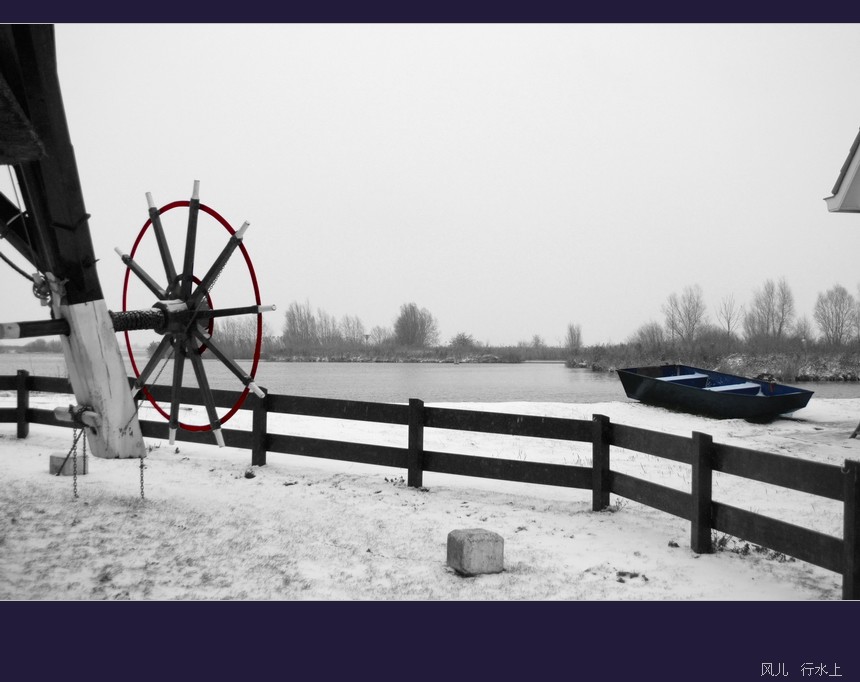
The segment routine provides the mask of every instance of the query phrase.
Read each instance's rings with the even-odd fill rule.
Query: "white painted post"
[[[62,286],[49,274],[52,291],[52,301],[55,317],[67,319],[71,334],[60,337],[69,373],[69,377],[78,405],[88,405],[100,417],[101,423],[90,436],[92,455],[103,458],[138,458],[146,456],[144,443],[124,364],[108,310],[103,299],[71,305],[62,304]]]

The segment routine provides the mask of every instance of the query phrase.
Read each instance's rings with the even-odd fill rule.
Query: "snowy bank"
[[[691,552],[687,521],[613,496],[610,511],[591,512],[591,491],[424,473],[424,490],[405,487],[405,470],[269,453],[267,466],[251,468],[248,450],[150,440],[144,473],[145,499],[141,499],[139,462],[89,458],[90,474],[78,478],[79,499],[73,497],[71,478],[48,475],[48,456],[70,450],[72,430],[33,425],[29,439],[16,440],[14,424],[0,425],[0,457],[4,458],[0,493],[0,599],[269,600],[836,600],[841,595],[841,575],[724,537],[722,551],[703,556]],[[847,439],[860,417],[860,400],[814,400],[796,417],[761,426],[737,420],[720,421],[679,414],[626,401],[586,405],[549,403],[459,404],[455,407],[585,419],[602,413],[619,423],[688,436],[693,431],[709,432],[716,441],[834,464],[860,456],[860,441]],[[841,537],[842,504],[715,473],[714,499]],[[590,444],[426,430],[425,447],[434,450],[583,465],[590,464]],[[504,537],[504,573],[463,579],[445,565],[447,532],[475,526],[495,531]],[[405,447],[406,427],[270,414],[270,431]],[[667,460],[613,448],[612,469],[689,491],[690,468]],[[32,395],[33,407],[59,405],[66,396]],[[250,413],[240,412],[228,426],[250,428]],[[13,395],[0,396],[0,405],[12,405]],[[155,418],[154,411],[144,407],[143,418]]]

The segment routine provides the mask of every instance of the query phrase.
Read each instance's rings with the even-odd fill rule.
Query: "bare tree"
[[[775,328],[776,306],[776,286],[772,279],[765,282],[761,288],[755,291],[748,311],[744,318],[744,327],[747,340],[772,337]]]
[[[686,286],[680,298],[676,293],[672,293],[663,307],[664,314],[666,319],[666,328],[673,340],[677,338],[680,342],[688,344],[693,342],[699,329],[706,321],[706,308],[702,288],[697,284],[690,286]]]
[[[294,301],[290,305],[285,314],[285,320],[283,334],[283,341],[285,349],[302,350],[308,349],[318,344],[316,318],[310,307],[309,303],[300,304]]]
[[[781,278],[777,286],[776,311],[776,338],[781,338],[788,333],[795,314],[795,308],[794,297],[785,279]]]
[[[816,302],[813,316],[827,344],[837,346],[844,344],[850,338],[852,322],[856,304],[854,299],[845,287],[838,284],[823,294],[819,293]]]
[[[325,348],[330,349],[339,345],[342,340],[338,324],[335,317],[318,308],[317,315],[317,334],[320,345]]]
[[[680,320],[681,316],[680,307],[680,301],[676,293],[672,292],[663,307],[663,311],[665,318],[665,328],[671,342],[673,342],[680,337]]]
[[[733,293],[723,298],[717,311],[717,317],[725,330],[727,336],[731,337],[739,326],[743,317],[743,306],[739,306],[735,301]]]
[[[355,316],[344,315],[341,320],[339,327],[340,334],[343,340],[347,345],[354,346],[362,346],[365,342],[365,329],[363,324],[359,317]]]
[[[793,337],[802,343],[806,343],[815,340],[815,332],[812,324],[808,317],[804,316],[797,319],[793,327],[792,333]],[[852,311],[851,324],[853,324],[853,313]]]
[[[451,340],[449,344],[456,360],[462,359],[465,355],[473,350],[475,346],[475,342],[473,336],[466,333],[462,332],[454,336]]]
[[[376,325],[372,328],[370,334],[370,343],[377,347],[389,344],[393,339],[393,331],[389,328]]]
[[[744,318],[745,333],[748,340],[762,339],[779,341],[786,336],[789,329],[795,313],[794,297],[784,277],[777,284],[769,278],[761,288],[755,292],[750,308]]]
[[[254,354],[257,328],[257,319],[247,316],[239,318],[223,318],[216,320],[213,329],[213,338],[217,343],[220,349],[235,359],[252,358]]]
[[[860,285],[858,285],[857,292],[857,296],[855,299],[855,307],[852,324],[852,328],[855,335],[855,340],[860,341]]]
[[[628,342],[636,345],[639,352],[647,354],[654,354],[662,352],[666,339],[663,327],[657,322],[651,321],[641,326],[633,335]]]
[[[578,352],[582,345],[582,337],[581,326],[578,324],[568,323],[565,339],[565,347],[568,353],[572,355]]]
[[[438,326],[436,320],[426,308],[419,309],[415,303],[402,304],[399,314],[394,323],[394,334],[397,344],[412,348],[421,348],[435,344],[438,340]]]

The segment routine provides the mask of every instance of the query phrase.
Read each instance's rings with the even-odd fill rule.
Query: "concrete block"
[[[49,471],[51,475],[57,475],[62,466],[61,476],[73,476],[75,465],[71,456],[66,460],[68,453],[56,453],[50,455],[49,466]],[[77,457],[77,475],[84,475],[88,473],[88,463],[89,457],[85,458],[79,453]]]
[[[459,574],[469,576],[502,572],[504,565],[503,561],[504,541],[500,534],[484,529],[463,529],[451,531],[448,535],[447,542],[447,564]]]

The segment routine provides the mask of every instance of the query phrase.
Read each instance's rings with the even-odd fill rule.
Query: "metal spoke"
[[[171,344],[169,336],[164,336],[137,379],[134,385],[134,391],[138,391],[143,388],[147,380],[155,368],[167,351]]]
[[[122,261],[142,282],[148,288],[154,293],[159,300],[164,300],[168,298],[168,292],[159,286],[155,280],[137,263],[128,255],[123,253],[117,246],[114,251],[120,256]]]
[[[151,223],[153,228],[164,268],[168,284],[168,290],[174,286],[176,278],[176,272],[175,267],[164,232],[159,213],[157,208],[153,200],[151,193],[147,192],[146,195]]]
[[[202,308],[198,309],[190,309],[176,314],[181,323],[185,325],[184,330],[186,334],[198,320],[202,321],[214,318],[252,314],[259,314],[275,310],[276,305],[253,305],[239,307],[219,309]],[[198,305],[202,305],[202,300]]]
[[[198,340],[206,345],[210,351],[250,390],[254,392],[257,396],[261,398],[265,397],[265,394],[256,384],[251,376],[246,373],[230,358],[221,350],[211,337],[207,338],[197,326],[194,326],[191,331]]]
[[[217,413],[213,397],[203,365],[203,362],[193,345],[189,349],[189,356],[196,375],[198,386],[202,394],[213,434],[219,447],[224,447],[225,443],[220,427],[220,422]]]
[[[246,221],[230,238],[224,248],[192,294],[190,298],[186,299],[190,308],[195,308],[201,299],[206,295],[225,266],[233,253],[242,241],[244,233],[250,225]]]
[[[175,349],[172,386],[171,391],[171,399],[169,423],[169,444],[174,444],[176,432],[179,426],[179,421],[178,417],[180,402],[180,395],[186,355],[186,349],[184,343],[181,339],[177,339]]]
[[[253,305],[251,306],[246,306],[230,308],[214,309],[202,309],[198,311],[194,311],[193,315],[195,319],[200,318],[206,319],[249,314],[260,314],[265,312],[274,311],[277,307],[274,305]]]
[[[189,214],[186,241],[184,258],[179,297],[183,300],[187,300],[191,293],[192,279],[194,275],[194,261],[196,245],[197,227],[197,220],[200,206],[199,195],[199,181],[195,181],[192,196],[189,205]]]

